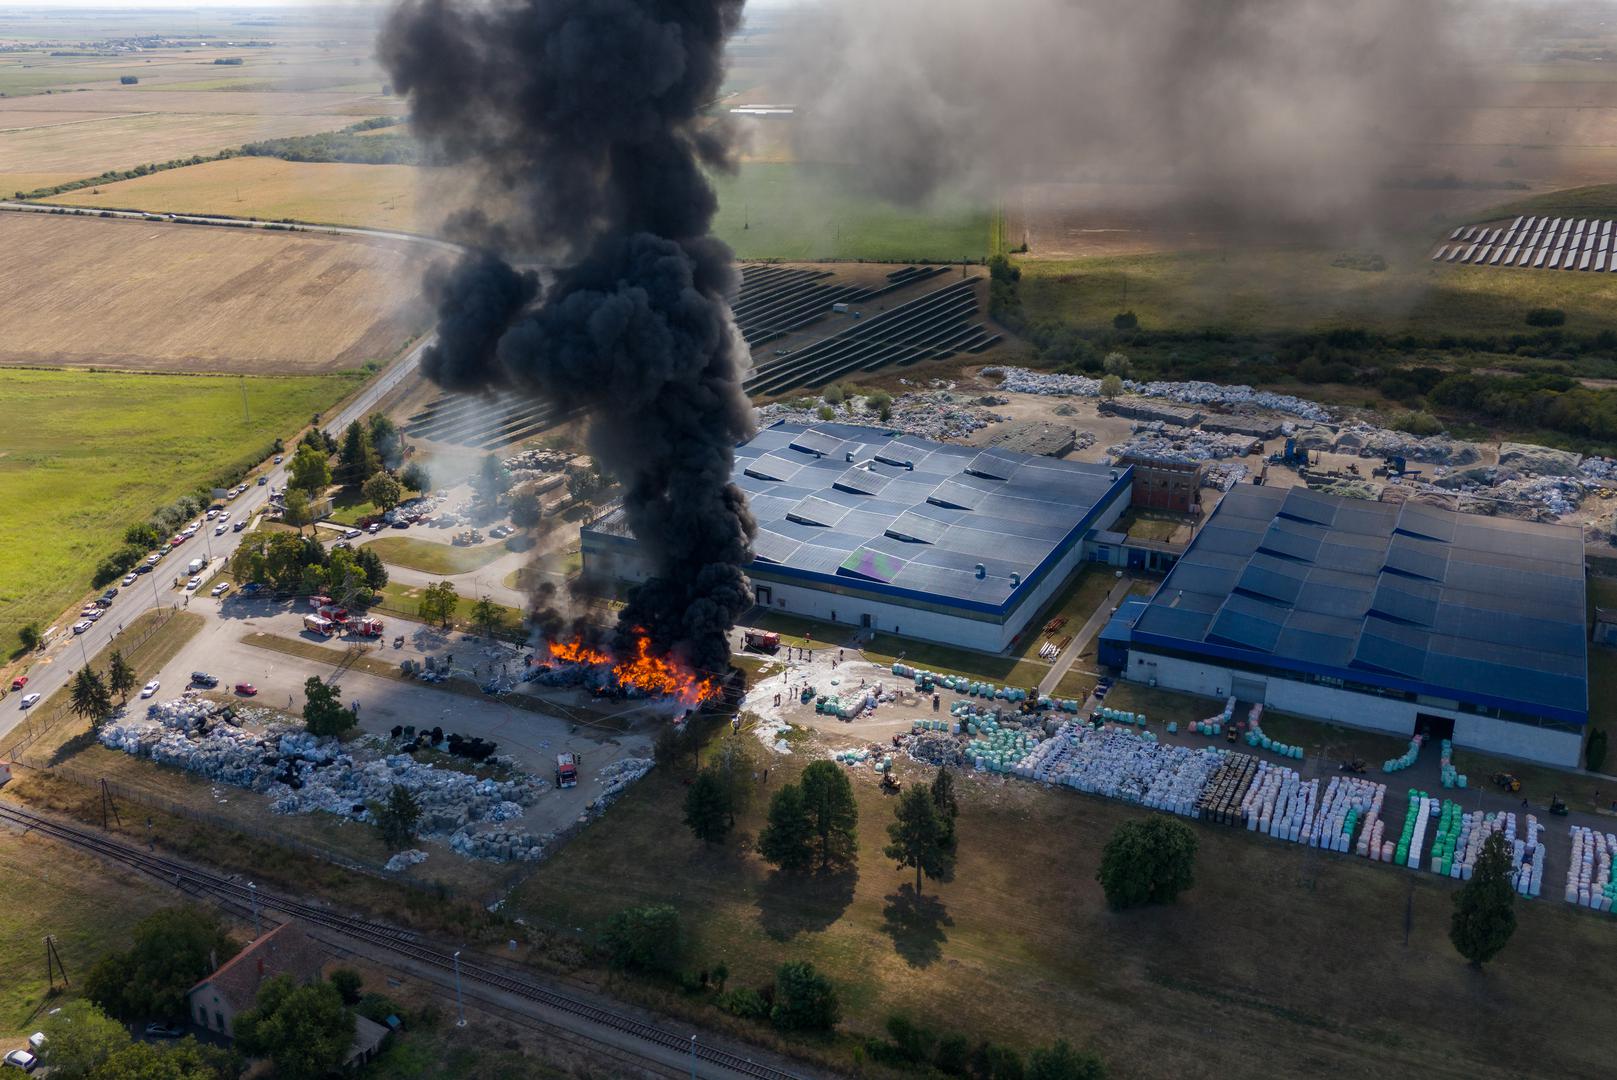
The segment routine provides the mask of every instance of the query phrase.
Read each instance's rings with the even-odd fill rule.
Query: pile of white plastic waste
[[[1340,428],[1330,449],[1347,454],[1355,454],[1361,457],[1384,457],[1401,456],[1410,461],[1456,466],[1466,465],[1480,460],[1480,451],[1476,444],[1452,439],[1446,435],[1418,437],[1405,432],[1382,428],[1362,422],[1348,422]]]
[[[1363,778],[1335,776],[1331,778],[1316,812],[1304,829],[1304,839],[1308,845],[1344,853],[1349,852],[1356,831],[1373,827],[1373,821],[1379,814],[1385,794],[1385,786]]]
[[[466,826],[456,831],[447,840],[451,849],[468,857],[500,862],[517,861],[536,861],[543,857],[542,840],[526,830]]]
[[[883,428],[934,440],[962,438],[993,423],[1003,421],[1005,417],[944,390],[901,394],[890,403],[888,419],[881,420],[878,413],[867,408],[867,398],[855,396],[833,406],[817,398],[803,407],[794,407],[789,401],[766,405],[757,410],[761,426],[781,420],[812,425],[824,422],[859,424],[878,424]],[[820,414],[823,409],[831,409],[829,422]]]
[[[1108,446],[1106,453],[1109,462],[1115,462],[1123,455],[1170,463],[1194,463],[1246,456],[1254,442],[1249,436],[1220,434],[1191,431],[1174,434],[1160,433],[1148,427],[1135,434],[1129,443]]]
[[[428,857],[427,853],[418,849],[408,849],[395,854],[385,863],[384,868],[390,872],[399,872],[409,867],[426,861]]]
[[[1226,386],[1198,381],[1163,381],[1141,382],[1127,379],[1122,381],[1125,392],[1170,400],[1184,404],[1208,404],[1232,407],[1251,406],[1320,421],[1331,419],[1329,411],[1317,403],[1287,395],[1255,390],[1245,385]],[[1001,376],[1000,390],[1004,391],[1049,396],[1099,397],[1101,380],[1085,376],[1049,373],[1018,367],[990,367],[983,370],[983,376]]]
[[[274,814],[323,812],[369,821],[368,804],[384,802],[396,785],[412,793],[421,809],[418,827],[423,836],[443,836],[477,822],[499,823],[519,817],[549,785],[546,780],[521,773],[510,779],[483,778],[418,762],[408,755],[387,753],[374,739],[359,739],[346,748],[335,739],[317,737],[290,725],[269,722],[258,732],[218,722],[223,708],[201,698],[155,703],[144,718],[108,723],[99,734],[102,745],[203,776],[210,780],[264,793]]]
[[[1149,733],[1108,726],[1097,728],[1070,722],[1062,726],[1053,737],[1039,743],[1011,769],[1015,776],[1059,785],[1193,817],[1197,799],[1220,760],[1219,750],[1160,744]]]
[[[588,806],[587,812],[597,814],[603,811],[625,791],[649,772],[655,763],[653,758],[624,758],[604,766],[597,775],[596,780],[604,789]]]
[[[1612,874],[1612,860],[1617,851],[1617,834],[1601,833],[1584,826],[1570,826],[1572,846],[1565,889],[1565,902],[1609,913],[1617,907],[1617,883]]]

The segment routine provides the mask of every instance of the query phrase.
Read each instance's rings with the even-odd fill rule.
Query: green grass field
[[[1117,824],[1145,816],[1140,808],[1019,782],[968,776],[961,779],[960,858],[952,883],[926,885],[919,904],[904,885],[910,878],[880,854],[893,804],[863,770],[853,777],[860,813],[858,870],[828,879],[784,880],[751,852],[769,793],[803,767],[799,756],[774,760],[771,777],[726,844],[703,846],[678,825],[688,768],[658,769],[515,891],[505,910],[558,930],[590,932],[615,910],[645,902],[676,905],[689,935],[688,971],[726,963],[731,987],[763,985],[784,960],[809,960],[838,984],[846,1033],[877,1036],[888,1014],[900,1011],[936,1030],[1030,1048],[1060,1037],[1103,1054],[1114,1078],[1446,1075],[1499,1078],[1521,1075],[1600,1075],[1607,1053],[1585,1035],[1600,1028],[1617,973],[1603,958],[1611,949],[1612,923],[1551,900],[1517,904],[1519,930],[1484,975],[1471,970],[1448,942],[1452,886],[1444,880],[1209,825],[1192,824],[1200,844],[1195,886],[1173,906],[1115,914],[1107,910],[1094,878],[1101,848]],[[647,987],[647,1002],[717,1024],[723,1018],[700,998]],[[1505,1035],[1496,1024],[1507,1015],[1535,1033],[1530,1041]],[[847,1068],[851,1052],[847,1041],[816,1048]],[[932,771],[904,764],[901,778],[923,783]]]
[[[720,207],[714,230],[743,259],[912,261],[952,261],[980,259],[989,253],[991,208],[952,198],[922,209],[897,206],[857,190],[853,170],[838,166],[795,163],[752,163],[743,165],[735,176],[713,176]]]
[[[155,508],[224,474],[242,471],[261,460],[277,436],[288,437],[351,390],[363,376],[360,372],[325,376],[244,378],[15,369],[0,369],[0,401],[6,402],[7,428],[0,438],[0,602],[0,653],[15,649],[18,629],[32,620],[47,624],[90,588],[90,575],[99,560],[121,547],[125,526],[146,519]],[[243,421],[243,392],[252,420]]]
[[[364,545],[373,550],[386,562],[433,574],[446,575],[457,575],[477,570],[508,552],[504,544],[486,545],[475,547],[457,547],[450,544],[395,536],[380,536]]]
[[[1145,330],[1221,330],[1239,333],[1304,332],[1351,326],[1389,334],[1412,333],[1425,336],[1532,332],[1523,319],[1531,307],[1557,307],[1567,312],[1566,331],[1582,335],[1617,327],[1617,279],[1605,274],[1579,274],[1431,264],[1425,248],[1384,253],[1390,268],[1376,273],[1330,266],[1335,250],[1283,249],[1186,252],[1059,261],[1022,260],[1021,296],[1029,319],[1063,319],[1085,329],[1109,328],[1116,313],[1133,310]]]

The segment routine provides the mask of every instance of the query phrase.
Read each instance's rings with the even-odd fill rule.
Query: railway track
[[[150,853],[84,829],[74,828],[8,804],[0,804],[0,820],[63,842],[160,878],[193,895],[207,894],[241,912],[256,908],[281,912],[443,971],[455,970],[454,955],[421,942],[414,933],[383,924],[340,915],[326,909],[255,888],[239,880],[209,872]],[[692,1054],[691,1038],[551,989],[486,964],[463,960],[458,966],[461,980],[495,989],[669,1051]],[[753,1061],[721,1048],[697,1043],[694,1050],[695,1060],[761,1080],[798,1080],[797,1075]]]

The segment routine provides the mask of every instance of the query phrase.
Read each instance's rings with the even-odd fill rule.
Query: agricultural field
[[[960,199],[945,200],[933,206],[912,208],[896,206],[858,190],[855,171],[839,166],[776,162],[744,163],[734,176],[713,176],[720,207],[714,230],[743,259],[773,259],[795,261],[863,260],[886,261],[953,261],[982,258],[989,253],[991,208]]]
[[[420,198],[421,185],[431,186],[440,170],[397,165],[293,162],[270,157],[236,157],[157,173],[112,184],[83,188],[45,200],[50,203],[86,207],[105,207],[167,213],[192,213],[343,225],[412,232],[431,232],[439,222],[420,220],[422,203],[448,210],[441,200]]]
[[[313,414],[327,409],[360,383],[356,371],[322,376],[244,378],[9,369],[0,368],[0,397],[13,421],[0,436],[0,504],[9,509],[0,519],[0,651],[7,655],[17,646],[17,631],[29,621],[48,622],[88,590],[90,572],[97,562],[120,547],[125,526],[146,519],[154,508],[221,475],[246,470],[269,452],[274,438],[294,436]],[[252,419],[243,420],[243,394]]]
[[[865,773],[853,780],[861,814],[858,870],[801,884],[781,877],[751,853],[769,791],[795,776],[803,762],[775,758],[769,781],[725,845],[704,846],[677,826],[687,770],[657,770],[513,894],[506,910],[557,928],[591,928],[620,908],[647,903],[673,903],[690,935],[687,968],[727,964],[730,987],[763,985],[785,960],[808,960],[835,980],[841,994],[846,1032],[878,1036],[887,1015],[900,1011],[936,1030],[1030,1047],[1060,1037],[1103,1054],[1115,1078],[1330,1075],[1601,1075],[1604,1050],[1585,1036],[1604,1023],[1600,1002],[1617,989],[1617,975],[1600,959],[1610,948],[1611,922],[1549,900],[1518,904],[1519,930],[1484,975],[1471,970],[1447,941],[1452,889],[1441,880],[1200,824],[1196,885],[1171,907],[1112,914],[1093,879],[1101,849],[1114,827],[1146,812],[1067,791],[969,775],[961,782],[960,857],[952,883],[927,885],[919,902],[881,851],[893,804]],[[662,1006],[712,1017],[715,1011],[672,990],[645,994]],[[930,771],[912,767],[900,772],[905,783],[925,782]],[[1530,1041],[1509,1034],[1519,1025],[1536,1033]]]
[[[1029,319],[1065,319],[1084,329],[1110,328],[1112,316],[1127,309],[1136,313],[1143,329],[1192,331],[1213,328],[1240,333],[1275,331],[1303,332],[1350,326],[1387,334],[1414,333],[1424,336],[1529,332],[1523,317],[1533,307],[1555,307],[1566,311],[1568,332],[1588,335],[1617,326],[1617,276],[1431,264],[1425,237],[1419,249],[1384,250],[1388,269],[1376,272],[1331,266],[1338,250],[1310,248],[1244,249],[1181,252],[1071,260],[1022,260],[1021,296]]]
[[[11,256],[0,263],[0,306],[8,312],[6,334],[0,342],[0,364],[77,365],[153,370],[252,373],[314,373],[356,367],[368,361],[389,359],[426,324],[417,302],[419,258],[397,243],[349,237],[8,212],[0,216],[0,246]]]

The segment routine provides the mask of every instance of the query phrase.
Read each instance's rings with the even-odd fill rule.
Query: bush
[[[835,1028],[840,1019],[840,1004],[835,987],[807,961],[782,964],[777,973],[770,1017],[773,1024],[784,1030],[827,1032]]]
[[[970,1057],[970,1043],[964,1035],[954,1034],[944,1037],[939,1043],[933,1059],[933,1065],[939,1071],[948,1075],[961,1076],[968,1072]]]
[[[1030,1057],[1025,1075],[1028,1080],[1105,1080],[1107,1073],[1103,1062],[1094,1054],[1076,1052],[1066,1041],[1058,1041],[1050,1047],[1034,1051]]]
[[[1425,437],[1439,434],[1443,429],[1443,424],[1432,414],[1424,410],[1414,410],[1396,414],[1392,417],[1391,425],[1394,429],[1406,432],[1419,437]]]
[[[1608,736],[1604,728],[1597,728],[1592,731],[1588,739],[1585,752],[1586,765],[1589,770],[1595,772],[1601,771],[1607,755]]]
[[[839,384],[833,383],[824,388],[821,399],[828,405],[834,406],[842,404],[845,399],[845,391]]]
[[[683,948],[682,930],[676,909],[668,905],[649,905],[643,907],[626,909],[613,915],[601,932],[600,942],[612,966],[623,969],[665,973],[676,971]]]
[[[833,421],[836,416],[835,410],[830,405],[822,405],[818,410],[818,417],[823,421]]]
[[[885,1027],[892,1046],[899,1058],[910,1063],[920,1063],[930,1059],[936,1036],[932,1031],[912,1021],[901,1013],[888,1016]]]
[[[1525,317],[1527,325],[1538,327],[1556,327],[1564,325],[1566,321],[1565,310],[1553,308],[1535,308],[1528,311]]]
[[[715,1003],[722,1010],[732,1015],[745,1019],[760,1020],[769,1016],[770,1006],[758,992],[749,988],[738,988],[720,994]]]
[[[138,84],[139,78],[135,76],[125,75],[120,77],[120,85],[133,85]]]
[[[1132,330],[1138,328],[1138,319],[1135,313],[1131,311],[1127,311],[1116,314],[1113,318],[1112,324],[1115,329],[1122,330]]]
[[[338,991],[346,1005],[357,1005],[362,999],[362,978],[358,972],[348,968],[341,968],[333,971],[329,977],[329,981]]]
[[[1179,893],[1193,884],[1197,841],[1195,833],[1183,822],[1160,814],[1141,822],[1126,822],[1116,829],[1105,847],[1096,877],[1101,884],[1111,907],[1118,910],[1142,905],[1172,902]]]

